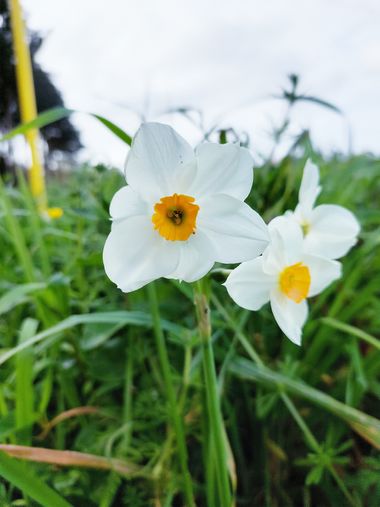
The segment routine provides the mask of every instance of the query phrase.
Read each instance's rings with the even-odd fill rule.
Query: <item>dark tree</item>
[[[5,132],[20,123],[15,68],[15,61],[13,53],[9,7],[6,0],[0,0],[0,132]],[[33,74],[36,94],[37,109],[39,113],[53,107],[64,106],[61,94],[53,83],[49,75],[35,61],[35,56],[42,44],[42,39],[37,33],[33,32],[29,34],[29,45],[31,54]],[[73,154],[82,147],[78,132],[67,117],[41,129],[41,133],[48,146],[50,156],[58,152]],[[7,156],[3,150],[0,162],[0,171],[4,171],[7,164]]]

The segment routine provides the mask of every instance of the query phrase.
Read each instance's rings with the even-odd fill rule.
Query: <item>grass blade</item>
[[[83,324],[103,323],[131,325],[146,327],[152,327],[152,319],[150,315],[143,312],[135,311],[116,311],[114,312],[105,312],[90,314],[77,315],[71,316],[46,330],[39,333],[33,336],[0,355],[0,365],[3,364],[12,357],[31,346],[53,336],[61,333],[76,326]],[[183,328],[173,323],[163,320],[162,319],[161,323],[164,330],[169,331],[181,337],[183,336]]]
[[[31,442],[31,425],[34,419],[34,400],[33,377],[33,349],[29,349],[16,356],[16,366],[15,370],[16,376],[16,403],[15,407],[16,427],[26,427],[22,433],[20,442],[29,445]],[[23,321],[20,332],[19,343],[22,343],[28,339],[36,333],[38,326],[38,321],[34,319],[28,318]]]
[[[90,113],[88,113],[92,116],[97,119],[107,128],[124,142],[129,145],[133,144],[132,143],[132,138],[124,131],[119,127],[112,122],[101,116],[96,114]]]
[[[46,288],[46,283],[39,283],[30,283],[18,285],[14,287],[4,294],[0,299],[0,315],[4,314],[8,312],[17,306],[23,304],[29,300],[29,295],[39,290]]]
[[[32,129],[41,128],[47,125],[55,122],[70,115],[74,111],[63,107],[57,107],[43,112],[31,121],[20,125],[16,127],[0,138],[0,142],[7,141],[13,138],[18,135],[23,134]]]
[[[81,111],[59,107],[55,108],[43,112],[31,121],[18,126],[10,131],[2,137],[0,138],[0,142],[8,141],[18,135],[24,134],[32,129],[41,128],[71,115],[73,113],[83,113],[91,116],[101,122],[103,125],[124,142],[130,146],[132,142],[132,138],[122,129],[109,120],[95,113],[88,113]]]
[[[41,481],[37,476],[32,473],[30,469],[26,467],[24,463],[19,463],[13,459],[7,456],[4,452],[0,452],[0,475],[23,492],[23,493],[42,505],[44,507],[72,507],[72,505],[65,500],[52,489]]]
[[[306,399],[310,402],[321,407],[345,421],[359,434],[376,448],[380,449],[380,420],[379,420],[341,402],[328,395],[297,380],[291,379],[279,373],[274,372],[268,368],[258,367],[253,362],[243,358],[235,358],[228,366],[229,371],[240,377],[268,386],[270,388],[286,392]]]
[[[78,467],[108,470],[113,470],[125,476],[129,476],[138,473],[139,469],[136,465],[122,460],[73,451],[64,451],[42,448],[16,445],[0,444],[0,456],[4,456],[4,453],[17,458],[29,461],[51,464],[62,466]],[[2,472],[0,458],[0,475]],[[23,489],[23,491],[32,496],[30,493]],[[49,504],[49,507],[51,507],[56,504]]]
[[[380,350],[380,340],[356,327],[343,323],[333,318],[326,317],[321,319],[323,323],[333,328],[344,332],[350,335],[358,338],[373,346],[378,350]]]

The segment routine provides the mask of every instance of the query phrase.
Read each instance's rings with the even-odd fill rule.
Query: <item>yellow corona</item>
[[[311,280],[309,268],[300,262],[285,268],[281,273],[279,279],[280,290],[289,298],[298,304],[305,299],[309,292]]]
[[[163,237],[167,240],[174,241],[185,241],[195,232],[196,226],[196,220],[199,209],[198,205],[194,204],[195,200],[193,197],[180,194],[174,194],[171,196],[167,196],[160,199],[160,202],[155,204],[154,209],[154,213],[152,216],[152,220],[154,227],[159,233]]]

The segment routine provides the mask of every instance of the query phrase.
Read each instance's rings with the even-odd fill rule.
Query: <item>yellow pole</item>
[[[16,75],[19,99],[20,113],[21,119],[23,123],[33,120],[37,115],[36,101],[32,70],[31,60],[28,43],[27,43],[25,27],[22,15],[22,11],[19,0],[9,0],[14,51],[16,63]],[[47,198],[45,185],[44,172],[39,147],[39,134],[38,129],[29,129],[25,135],[30,148],[32,163],[29,172],[29,180],[32,193],[41,212],[47,212]]]

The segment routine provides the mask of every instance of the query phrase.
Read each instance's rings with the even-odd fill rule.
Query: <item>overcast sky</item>
[[[301,77],[301,90],[332,102],[345,112],[346,119],[312,105],[299,106],[295,109],[293,132],[309,127],[316,145],[327,152],[331,150],[348,151],[348,123],[352,130],[353,150],[380,152],[380,2],[376,0],[193,0],[105,0],[22,0],[29,28],[39,31],[47,37],[37,59],[62,91],[67,107],[101,114],[133,134],[141,121],[139,113],[149,120],[158,120],[172,124],[193,143],[199,141],[200,133],[185,120],[164,112],[181,106],[194,107],[203,111],[207,128],[217,121],[223,126],[231,126],[249,132],[254,153],[265,152],[269,146],[269,133],[283,113],[283,105],[270,97],[286,85],[288,73],[298,73]],[[94,120],[78,114],[73,118],[81,132],[85,150],[82,156],[122,167],[127,148]]]

